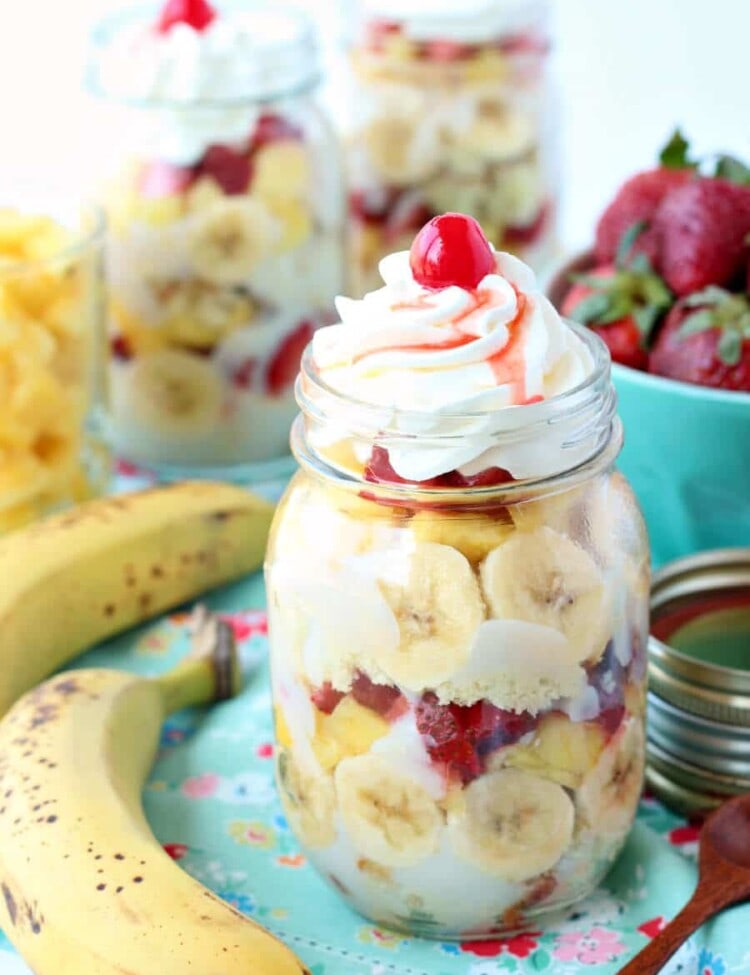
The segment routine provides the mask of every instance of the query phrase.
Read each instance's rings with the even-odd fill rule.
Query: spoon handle
[[[664,965],[672,956],[703,923],[715,915],[733,899],[731,896],[725,901],[726,892],[719,892],[714,888],[699,886],[691,899],[662,932],[620,971],[618,975],[658,975]]]

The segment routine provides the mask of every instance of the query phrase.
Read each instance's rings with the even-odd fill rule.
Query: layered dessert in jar
[[[202,0],[169,0],[156,21],[147,23],[137,14],[107,21],[94,36],[89,83],[102,100],[110,128],[116,125],[112,155],[117,156],[105,198],[109,219],[111,427],[115,446],[127,459],[180,472],[220,468],[227,473],[287,456],[289,428],[295,411],[293,387],[302,351],[319,325],[332,321],[332,298],[342,286],[344,205],[336,143],[330,126],[312,96],[320,75],[315,30],[302,13],[279,5],[268,9],[239,5],[215,8]]]
[[[415,233],[429,217],[447,210],[461,210],[476,216],[490,240],[537,267],[552,256],[555,232],[556,183],[555,102],[548,69],[550,41],[547,0],[441,0],[427,5],[419,0],[364,0],[357,35],[351,49],[351,118],[347,128],[347,158],[352,246],[350,287],[357,296],[379,286],[378,263],[387,254],[409,247]]]
[[[55,509],[84,500],[105,489],[109,473],[108,454],[97,434],[102,391],[99,383],[104,343],[103,296],[103,220],[98,210],[70,205],[52,216],[47,208],[22,209],[0,205],[0,471],[0,533],[11,530]]]
[[[521,929],[588,894],[607,871],[625,841],[638,804],[643,775],[645,660],[650,562],[642,519],[629,487],[613,467],[621,442],[606,348],[593,334],[563,321],[538,289],[532,271],[513,256],[492,248],[473,219],[449,213],[429,221],[406,252],[395,253],[380,263],[385,286],[361,300],[338,299],[340,323],[318,331],[303,360],[292,446],[301,466],[277,511],[266,563],[280,794],[289,822],[310,860],[351,905],[380,924],[434,937],[488,937]]]

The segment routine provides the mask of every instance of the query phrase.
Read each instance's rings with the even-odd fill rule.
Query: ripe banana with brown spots
[[[140,795],[158,746],[161,725],[168,712],[232,695],[239,680],[231,629],[213,619],[216,632],[208,653],[186,661],[166,675],[155,680],[108,670],[81,670],[56,676],[22,698],[0,723],[0,926],[37,975],[230,975],[310,975],[300,960],[277,939],[203,887],[172,861],[153,835],[143,813]]]
[[[238,487],[223,483],[187,482],[129,494],[97,499],[0,538],[0,716],[25,692],[93,644],[260,567],[264,555],[273,509],[271,504]]]

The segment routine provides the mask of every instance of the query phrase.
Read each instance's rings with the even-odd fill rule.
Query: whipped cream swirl
[[[410,270],[408,251],[387,256],[379,267],[386,286],[360,300],[336,299],[341,322],[318,331],[313,339],[313,363],[325,385],[352,400],[382,408],[382,428],[399,431],[396,438],[376,437],[388,450],[392,466],[402,478],[422,481],[454,469],[469,475],[495,465],[507,469],[517,478],[544,476],[560,469],[559,449],[566,437],[565,424],[558,423],[552,440],[543,436],[529,440],[519,434],[519,412],[509,408],[546,403],[552,409],[554,398],[583,384],[595,366],[587,344],[564,322],[537,286],[532,270],[507,253],[495,252],[496,268],[473,291],[454,286],[432,291],[417,284]]]
[[[520,33],[536,23],[547,7],[544,0],[464,0],[458,5],[455,0],[365,0],[365,12],[371,18],[377,18],[401,24],[405,35],[414,42],[427,42],[435,40],[449,40],[455,43],[476,44],[497,40],[506,35]]]

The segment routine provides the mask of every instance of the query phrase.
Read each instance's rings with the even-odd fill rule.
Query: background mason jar
[[[253,45],[243,69],[241,90],[179,102],[131,94],[127,81],[135,72],[113,66],[107,54],[120,31],[132,28],[132,18],[111,18],[93,34],[89,84],[98,97],[99,114],[113,138],[108,178],[103,181],[103,200],[110,219],[108,246],[111,411],[109,429],[117,454],[168,476],[213,476],[252,481],[284,473],[290,467],[288,433],[295,410],[293,388],[301,354],[314,329],[333,320],[333,298],[342,288],[344,210],[337,140],[314,95],[319,78],[317,41],[312,23],[299,12],[282,7],[259,11],[233,7]]]
[[[494,247],[514,253],[540,271],[554,255],[558,201],[557,105],[549,61],[551,43],[548,5],[544,0],[504,5],[502,17],[495,13],[483,34],[477,31],[474,5],[443,3],[430,24],[409,12],[409,3],[400,5],[387,0],[362,0],[360,14],[349,52],[349,109],[345,127],[351,237],[350,288],[357,295],[381,286],[376,266],[382,257],[396,250],[408,249],[415,232],[432,216],[450,210],[475,215]]]
[[[0,200],[0,469],[0,532],[14,529],[46,513],[103,492],[110,474],[109,457],[100,435],[104,405],[103,365],[105,340],[103,274],[104,219],[100,209],[47,189],[27,187],[13,194],[13,203]]]

